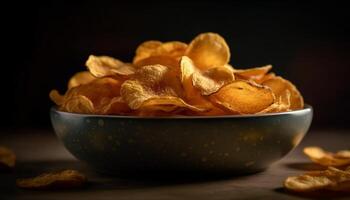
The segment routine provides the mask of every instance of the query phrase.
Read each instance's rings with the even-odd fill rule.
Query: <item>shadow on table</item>
[[[309,162],[292,162],[294,163],[289,163],[285,164],[285,167],[298,170],[309,171],[313,170],[315,171],[320,170],[324,170],[328,168],[326,167]]]
[[[291,195],[295,196],[300,197],[311,199],[328,199],[326,200],[332,199],[336,199],[345,197],[349,197],[350,193],[341,192],[329,191],[319,191],[304,193],[300,193],[290,192],[285,189],[282,187],[280,188],[276,188],[274,191],[281,194]]]
[[[82,162],[71,160],[73,161],[50,161],[22,162],[18,163],[14,173],[16,178],[21,178],[32,177],[40,174],[46,172],[68,169],[74,169],[82,172],[88,177],[89,181],[87,185],[89,191],[94,190],[99,190],[120,189],[124,190],[157,187],[175,185],[179,185],[199,183],[205,183],[215,181],[225,181],[233,178],[242,180],[248,177],[247,175],[239,176],[232,174],[208,174],[177,172],[161,172],[145,173],[135,172],[131,174],[122,174],[115,176],[97,173]],[[66,190],[69,191],[82,191],[80,190]]]

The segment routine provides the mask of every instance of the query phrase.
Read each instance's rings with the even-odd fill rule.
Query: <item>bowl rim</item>
[[[62,111],[58,111],[57,106],[52,106],[51,108],[51,112],[59,113],[65,115],[78,116],[85,117],[104,118],[108,118],[129,119],[215,119],[236,118],[250,118],[263,117],[274,116],[289,115],[293,115],[304,114],[309,112],[313,112],[313,108],[310,104],[305,104],[303,109],[296,110],[283,112],[273,113],[255,114],[233,115],[228,115],[206,116],[180,116],[182,115],[176,116],[141,116],[119,115],[108,115],[90,114],[74,113]]]

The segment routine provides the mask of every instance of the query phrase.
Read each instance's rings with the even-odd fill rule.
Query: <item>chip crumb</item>
[[[10,149],[6,147],[2,146],[0,146],[0,171],[6,171],[14,168],[15,166],[16,160],[16,156],[14,152]]]
[[[44,173],[36,177],[30,178],[21,179],[17,179],[16,184],[19,188],[32,189],[64,189],[77,188],[81,187],[86,184],[87,180],[86,176],[78,171],[74,170],[63,170],[63,171]]]

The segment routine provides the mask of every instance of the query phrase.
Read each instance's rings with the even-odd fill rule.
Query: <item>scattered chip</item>
[[[334,153],[328,152],[319,147],[307,147],[305,148],[304,149],[304,153],[314,162],[321,165],[326,166],[343,166],[350,165],[350,151],[348,150],[338,151],[340,152]]]
[[[33,178],[22,179],[18,179],[16,182],[17,186],[21,188],[30,189],[38,189],[36,190],[45,189],[63,189],[78,188],[83,186],[87,182],[87,178],[81,173],[75,170],[64,170],[62,171],[49,173],[45,173]]]
[[[14,152],[11,150],[3,146],[0,146],[0,171],[4,170],[8,170],[14,168],[16,160],[16,156]]]
[[[269,88],[249,82],[241,80],[237,80],[221,88],[218,92],[211,95],[210,97],[211,101],[227,109],[232,113],[239,114],[252,114],[257,113],[267,108],[272,105],[275,101],[275,96]]]
[[[229,64],[230,58],[230,50],[224,38],[218,34],[209,32],[200,34],[187,44],[179,41],[164,42],[153,40],[144,42],[137,47],[132,63],[125,63],[117,59],[107,56],[98,56],[90,55],[86,63],[88,71],[78,72],[68,81],[68,89],[63,96],[56,90],[52,90],[49,95],[52,101],[57,105],[59,110],[68,112],[115,115],[162,116],[182,115],[199,116],[203,115],[207,116],[228,115],[258,114],[290,111],[304,108],[303,98],[295,86],[290,82],[270,72],[272,65],[247,69],[235,69]]]
[[[305,193],[310,192],[321,190],[326,190],[346,192],[350,192],[350,172],[338,169],[330,166],[327,170],[321,171],[309,172],[303,175],[289,177],[285,180],[284,185],[286,189],[295,192],[301,192]]]

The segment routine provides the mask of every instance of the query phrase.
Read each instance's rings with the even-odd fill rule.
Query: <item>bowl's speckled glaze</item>
[[[148,117],[77,114],[58,111],[55,107],[51,109],[51,120],[56,133],[66,147],[74,156],[101,171],[118,174],[126,172],[139,171],[172,171],[211,172],[244,174],[263,170],[276,161],[280,159],[294,148],[301,140],[306,133],[312,121],[312,107],[307,105],[304,109],[290,112],[255,115],[233,116],[201,117]]]

